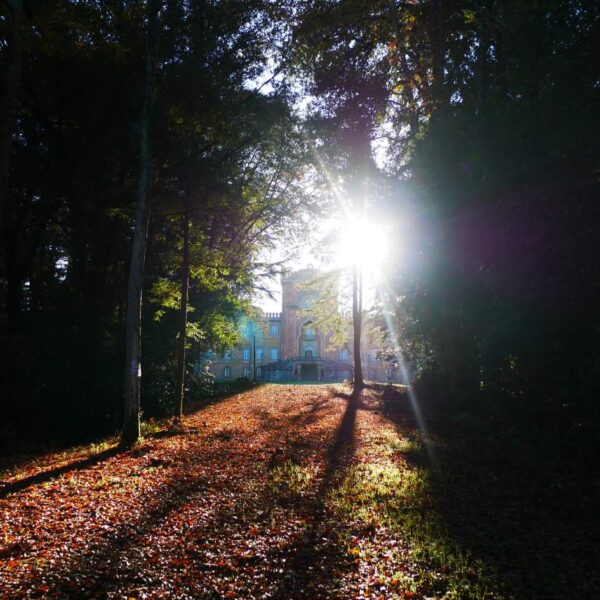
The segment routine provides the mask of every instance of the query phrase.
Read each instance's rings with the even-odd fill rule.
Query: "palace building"
[[[327,381],[334,382],[352,379],[354,362],[352,338],[351,332],[343,347],[333,347],[331,334],[318,325],[318,317],[310,311],[322,292],[318,283],[320,272],[310,267],[282,276],[282,311],[277,313],[263,313],[262,319],[246,319],[242,324],[241,336],[242,341],[239,347],[221,353],[207,352],[205,359],[209,361],[209,369],[217,380],[234,380],[242,378],[270,381]],[[364,379],[381,382],[400,381],[397,367],[378,358],[380,348],[371,347],[369,340],[365,338],[361,355]]]

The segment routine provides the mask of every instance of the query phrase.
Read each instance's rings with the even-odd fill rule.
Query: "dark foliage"
[[[11,155],[7,197],[2,210],[0,285],[0,322],[3,416],[0,428],[0,446],[56,441],[71,442],[112,431],[121,422],[127,288],[140,148],[139,138],[146,54],[145,25],[148,10],[146,2],[30,2],[25,2],[21,30],[22,64]],[[259,273],[269,274],[271,266],[258,264],[258,253],[288,226],[305,200],[295,181],[306,156],[289,109],[288,92],[282,84],[260,93],[252,83],[264,69],[275,24],[267,22],[263,2],[250,0],[242,2],[159,2],[158,33],[152,40],[158,61],[150,127],[150,183],[148,192],[151,216],[143,295],[143,409],[146,416],[168,414],[175,401],[175,360],[181,268],[181,216],[184,209],[191,215],[189,368],[202,347],[231,343],[236,336],[235,323],[247,306]],[[0,23],[0,60],[3,75],[15,47],[14,20],[9,13]]]
[[[391,257],[386,290],[382,291],[382,306],[395,314],[393,322],[405,360],[415,367],[420,392],[447,405],[449,412],[508,416],[517,426],[535,431],[541,438],[579,447],[583,455],[596,443],[600,427],[598,370],[600,366],[600,330],[596,325],[600,294],[600,251],[595,239],[600,217],[598,199],[600,73],[598,65],[600,18],[597,2],[557,0],[546,2],[433,0],[429,2],[354,2],[314,2],[302,15],[298,29],[298,61],[312,80],[312,91],[321,98],[313,117],[328,125],[320,130],[325,155],[331,148],[356,149],[356,134],[369,135],[373,144],[385,138],[389,157],[383,174],[365,165],[361,176],[372,178],[372,212],[379,212],[398,242],[398,252]],[[348,162],[331,160],[332,169],[348,170]]]

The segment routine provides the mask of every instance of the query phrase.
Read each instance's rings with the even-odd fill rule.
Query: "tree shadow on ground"
[[[212,395],[200,396],[192,400],[186,400],[183,407],[184,415],[191,416],[209,406],[220,403],[239,395],[251,391],[255,391],[264,387],[265,383],[258,383],[254,384],[240,385],[238,386],[232,385],[227,389],[218,391]]]
[[[6,484],[0,490],[0,499],[4,499],[10,494],[20,491],[32,486],[48,482],[67,473],[77,471],[91,467],[117,455],[125,450],[119,446],[115,446],[82,459],[77,460],[65,465],[47,470],[28,477],[23,478],[14,482]]]
[[[504,431],[492,422],[437,413],[425,405],[430,430],[429,441],[436,460],[436,468],[432,469],[424,448],[412,451],[413,466],[427,469],[431,472],[430,485],[433,511],[441,518],[447,536],[467,554],[481,562],[506,595],[541,600],[557,600],[565,598],[589,598],[600,588],[600,577],[596,568],[600,557],[597,544],[591,540],[599,540],[598,489],[594,495],[590,480],[565,482],[549,469],[521,452],[523,441],[515,439],[514,432]],[[382,393],[382,413],[403,432],[412,430],[414,439],[422,438],[408,397],[389,387]]]
[[[123,560],[127,565],[135,554],[135,549],[144,545],[145,536],[160,528],[170,516],[180,512],[181,507],[192,501],[200,503],[206,501],[207,495],[213,492],[214,510],[209,521],[218,528],[223,524],[235,523],[235,527],[243,527],[244,521],[260,520],[263,508],[272,501],[270,489],[264,488],[249,511],[248,500],[240,490],[234,503],[221,504],[218,500],[219,493],[212,480],[213,472],[199,475],[197,470],[198,460],[205,460],[199,455],[186,465],[156,493],[136,501],[141,507],[139,514],[132,517],[125,514],[122,522],[117,522],[99,538],[90,538],[90,544],[81,546],[57,568],[43,569],[36,574],[36,581],[45,581],[46,590],[66,597],[94,597],[103,596],[118,589],[120,593],[139,585],[141,589],[152,589],[153,583],[132,569],[123,574],[121,565]],[[343,461],[351,459],[353,448],[353,435],[357,406],[357,398],[344,396],[348,403],[327,455],[325,473],[316,496],[319,507]],[[312,551],[302,552],[307,548],[315,548],[319,552],[317,537],[320,515],[310,526],[305,540],[290,552],[296,557],[298,570],[317,563],[317,555]],[[273,422],[265,420],[262,430],[268,433],[265,445],[275,448],[288,421]],[[227,447],[238,434],[217,435],[205,436],[212,452],[224,451],[223,458],[227,457]],[[298,419],[293,427],[300,428],[312,420],[325,403],[315,402],[309,411],[305,411],[304,420]],[[226,568],[219,565],[205,566],[194,558],[196,568],[215,577]],[[216,597],[209,584],[203,588],[195,590],[194,597]],[[228,498],[241,482],[242,474],[238,474],[241,481],[228,481]],[[191,586],[202,584],[204,575],[197,575]],[[170,550],[177,553],[184,552],[178,541]],[[165,464],[176,462],[177,449],[172,456]],[[281,594],[287,595],[287,583],[280,586]],[[273,586],[277,587],[279,574],[275,573]],[[328,564],[328,556],[325,552],[320,559]],[[220,535],[226,536],[231,533],[225,529]],[[207,525],[200,523],[197,529],[202,530]],[[215,539],[215,547],[218,552],[219,543]],[[165,576],[162,571],[157,582]],[[168,577],[176,576],[171,572]]]
[[[334,516],[328,513],[326,505],[327,496],[343,478],[344,474],[351,464],[356,451],[355,436],[357,412],[362,406],[360,389],[355,389],[352,393],[348,394],[334,390],[334,396],[346,400],[347,406],[327,453],[323,474],[317,487],[312,495],[306,498],[297,500],[294,509],[308,516],[308,523],[303,536],[295,543],[286,549],[288,559],[285,576],[273,593],[273,598],[322,598],[330,596],[341,574],[352,569],[353,562],[334,537],[337,524],[333,522]]]
[[[5,484],[0,483],[0,499],[4,499],[10,494],[24,490],[32,486],[49,482],[69,472],[74,472],[94,466],[117,455],[140,451],[139,446],[123,447],[116,443],[109,448],[57,467],[50,467],[33,475]],[[185,404],[184,411],[187,416],[193,415],[207,406],[222,402],[247,390],[260,388],[262,384],[254,386],[237,388],[227,393],[199,399]],[[0,471],[21,468],[29,463],[33,463],[41,459],[51,460],[54,452],[49,453],[23,456],[3,457],[0,466]],[[161,439],[181,435],[185,435],[197,432],[193,427],[177,428],[169,427],[143,436],[144,439]],[[72,447],[67,446],[62,450],[55,451],[58,453],[63,454],[76,450]]]

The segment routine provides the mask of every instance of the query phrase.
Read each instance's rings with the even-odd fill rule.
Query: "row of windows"
[[[244,329],[246,330],[242,333],[247,340],[251,338],[258,333],[262,334],[262,329],[258,326],[254,327],[251,323]],[[269,335],[272,337],[279,337],[279,324],[271,323],[269,327]]]
[[[250,360],[252,357],[252,348],[242,348],[242,360]],[[279,360],[279,348],[271,348],[269,351],[269,358],[272,360]],[[350,357],[350,352],[344,348],[339,354],[339,360],[348,360]],[[262,360],[266,357],[263,348],[256,348],[256,360]],[[223,353],[223,360],[230,360],[234,357],[230,349]],[[307,356],[315,356],[313,348],[309,348],[303,353]],[[210,350],[206,352],[206,358],[213,358],[214,354]],[[370,355],[368,360],[376,360],[376,357]]]
[[[377,351],[371,351],[368,353],[361,353],[361,358],[374,362],[378,360]],[[271,361],[279,360],[279,348],[271,348],[268,353],[268,356]],[[252,348],[244,348],[242,351],[242,360],[249,361],[252,357]],[[256,347],[256,361],[262,361],[265,357],[265,353],[263,347]],[[339,360],[348,360],[350,357],[350,352],[346,349],[342,349],[339,353]],[[232,360],[233,356],[232,351],[225,351],[223,354],[223,360]],[[312,347],[306,347],[304,354],[311,357],[315,356],[315,353]],[[213,358],[214,356],[213,351],[206,351],[206,358]]]
[[[243,348],[242,351],[242,360],[250,361],[252,355],[252,350],[249,348]],[[279,348],[271,348],[269,352],[270,360],[279,360]],[[260,361],[264,359],[264,353],[263,348],[256,348],[256,360]],[[223,354],[223,360],[232,360],[232,351],[225,351]],[[206,358],[213,358],[214,356],[213,351],[206,351]]]
[[[371,351],[368,353],[361,353],[361,357],[363,360],[378,361],[377,351]],[[242,360],[250,360],[252,356],[252,348],[244,348],[242,351]],[[269,356],[271,360],[279,360],[279,352],[278,348],[271,348],[269,352]],[[350,355],[348,349],[344,349],[339,352],[339,360],[348,360]],[[259,346],[256,350],[256,360],[264,360],[264,349]],[[231,351],[225,351],[223,354],[223,360],[232,360],[233,356]],[[216,355],[211,351],[206,351],[206,358],[212,358]],[[311,347],[307,347],[310,351],[311,356],[315,355],[314,351]]]
[[[279,348],[271,348],[270,351],[269,356],[271,360],[279,360]],[[242,350],[242,360],[250,360],[252,355],[251,350],[252,349],[246,348]],[[261,348],[256,348],[256,360],[263,360],[264,356],[263,349]]]
[[[368,370],[368,378],[374,380],[378,379],[379,375],[377,370],[372,368]],[[223,378],[232,378],[232,368],[226,365],[223,369]],[[248,367],[244,367],[242,370],[242,377],[250,378],[251,374],[251,369]],[[386,375],[387,379],[396,379],[396,374],[390,371]],[[259,365],[256,368],[256,377],[261,377],[262,373],[262,369]]]
[[[227,366],[223,370],[223,378],[231,378],[231,367]],[[249,378],[251,373],[250,368],[246,367],[242,371],[242,377]],[[259,377],[262,375],[262,369],[259,365],[256,368],[256,376]]]

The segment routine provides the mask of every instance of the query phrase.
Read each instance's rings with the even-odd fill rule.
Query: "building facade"
[[[307,268],[282,276],[282,311],[277,313],[264,313],[261,319],[252,320],[246,319],[241,325],[241,344],[236,348],[219,353],[208,351],[204,358],[209,361],[209,369],[217,380],[234,380],[242,378],[270,381],[341,381],[353,379],[354,362],[352,336],[348,335],[348,341],[340,347],[333,347],[331,334],[318,325],[318,318],[311,310],[322,293],[322,287],[318,286],[319,271]],[[378,382],[399,381],[398,369],[388,361],[379,360],[380,348],[375,347],[365,338],[361,358],[364,379]]]

